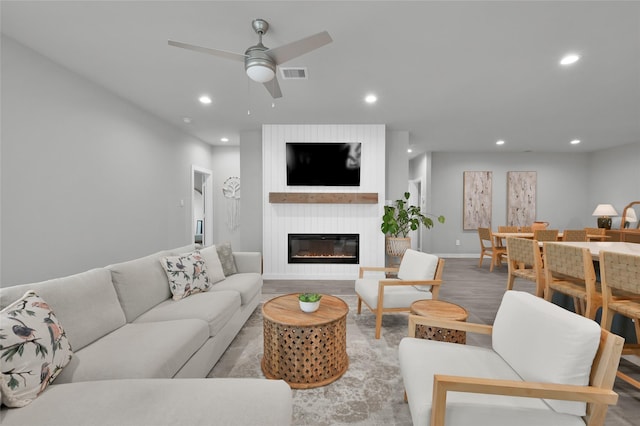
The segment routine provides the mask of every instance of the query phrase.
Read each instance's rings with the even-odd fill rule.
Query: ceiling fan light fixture
[[[275,75],[275,70],[267,66],[262,65],[258,65],[260,64],[251,66],[246,69],[247,76],[254,81],[261,83],[265,83],[271,81]]]

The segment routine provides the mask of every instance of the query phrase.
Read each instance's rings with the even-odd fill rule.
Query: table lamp
[[[624,221],[625,219],[625,223],[623,224],[624,228],[625,228],[629,227],[631,223],[639,221],[638,220],[635,210],[632,208],[627,208],[626,211]]]
[[[598,224],[598,228],[611,229],[612,220],[610,216],[618,216],[618,214],[614,207],[610,204],[599,204],[593,212],[592,215],[594,216],[598,216],[597,222]]]

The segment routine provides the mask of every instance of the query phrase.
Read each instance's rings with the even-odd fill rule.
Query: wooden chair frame
[[[545,289],[545,279],[543,267],[542,255],[537,241],[529,239],[510,237],[507,240],[508,264],[508,273],[507,290],[512,290],[516,278],[520,278],[534,282],[536,285],[536,296],[543,297]]]
[[[445,260],[439,257],[435,274],[433,280],[410,280],[388,279],[382,279],[378,281],[378,295],[376,308],[373,308],[357,294],[358,298],[357,307],[357,313],[360,314],[363,301],[371,312],[375,314],[376,318],[375,338],[379,340],[381,333],[382,319],[383,313],[406,312],[410,312],[410,306],[399,308],[384,308],[384,291],[386,287],[397,286],[431,285],[432,300],[437,300],[442,282],[442,276]],[[365,267],[359,267],[359,278],[363,278],[365,272],[374,272],[397,273],[400,268],[380,267]]]
[[[603,303],[601,326],[607,330],[611,330],[613,316],[617,313],[634,320],[635,333],[640,339],[640,256],[601,251],[599,256],[602,285]],[[640,344],[625,344],[622,353],[640,355]],[[640,381],[639,381],[619,371],[616,375],[640,390]]]
[[[603,305],[602,294],[597,291],[595,271],[591,254],[588,248],[580,248],[561,244],[543,243],[545,279],[545,287],[544,298],[550,302],[555,291],[565,294],[573,298],[575,312],[588,318],[595,320],[597,309]],[[580,256],[572,259],[572,255]]]
[[[603,329],[601,332],[600,343],[593,362],[588,386],[569,385],[550,383],[515,381],[460,376],[434,375],[432,406],[431,405],[431,426],[445,426],[445,421],[447,392],[462,392],[577,401],[587,402],[587,415],[583,418],[587,426],[603,426],[609,405],[616,405],[618,398],[617,392],[612,391],[623,346],[624,339]],[[409,337],[415,337],[416,324],[464,331],[488,335],[492,335],[493,327],[489,325],[430,318],[413,315],[409,315]]]
[[[498,245],[494,238],[493,233],[490,228],[478,228],[478,233],[480,241],[481,251],[478,267],[481,267],[484,256],[491,254],[491,259],[490,272],[492,272],[495,265],[501,265],[502,257],[507,257],[507,252],[506,247]],[[485,241],[487,241],[491,246],[485,246]]]

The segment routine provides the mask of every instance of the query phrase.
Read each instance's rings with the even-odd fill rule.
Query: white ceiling
[[[134,1],[47,1],[43,2],[1,1],[1,32],[209,143],[218,144],[224,135],[237,144],[241,130],[259,130],[262,123],[355,124],[367,123],[386,124],[390,130],[408,130],[415,151],[509,151],[584,152],[640,141],[640,2],[592,1],[538,2],[534,1],[412,1],[294,2]],[[167,46],[168,39],[241,53],[258,40],[250,25],[254,18],[264,18],[272,25],[263,43],[272,48],[327,29],[334,42],[284,65],[308,67],[309,80],[279,80],[284,97],[274,103],[262,85],[248,81],[241,63]],[[558,66],[559,58],[569,51],[581,53],[583,59],[568,69]],[[377,105],[365,105],[362,98],[371,91],[379,97]],[[196,99],[205,92],[213,98],[213,104],[203,107]],[[579,146],[568,145],[574,137],[583,141]],[[498,149],[494,143],[501,138],[507,143]],[[192,118],[192,124],[183,123],[184,116]]]

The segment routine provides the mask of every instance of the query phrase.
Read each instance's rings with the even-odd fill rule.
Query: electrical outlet
[[[457,239],[455,242],[456,247],[457,246],[460,246],[461,245],[460,240]]]

